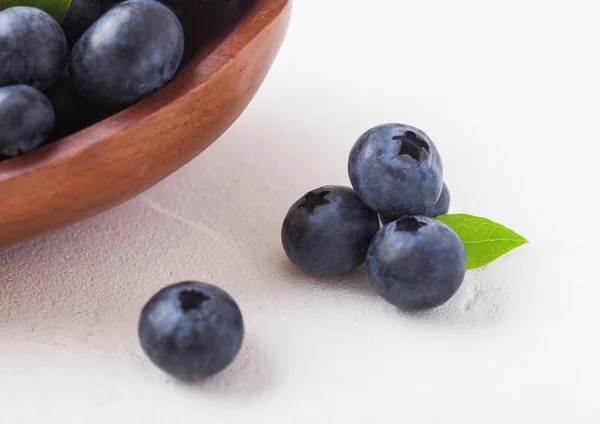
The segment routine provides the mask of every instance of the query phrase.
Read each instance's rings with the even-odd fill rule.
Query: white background
[[[289,36],[264,86],[246,112],[221,139],[197,159],[143,195],[103,215],[45,237],[0,250],[0,423],[146,423],[179,422],[220,423],[599,423],[600,416],[599,308],[600,286],[597,211],[598,187],[600,62],[597,0],[399,1],[296,0]],[[346,157],[353,142],[366,129],[384,122],[404,122],[424,129],[439,146],[445,165],[445,178],[453,196],[451,211],[483,215],[504,224],[525,236],[531,242],[482,270],[469,273],[459,294],[443,308],[424,314],[404,315],[375,296],[362,271],[347,278],[323,281],[306,277],[289,265],[280,246],[279,229],[288,207],[305,192],[324,184],[347,184]],[[184,279],[202,279],[222,286],[238,300],[247,324],[247,338],[241,354],[231,367],[207,383],[189,386],[174,381],[148,362],[137,343],[136,326],[141,305],[161,286]]]

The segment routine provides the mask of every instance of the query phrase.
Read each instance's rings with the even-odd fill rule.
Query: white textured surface
[[[297,0],[289,37],[264,87],[242,118],[209,150],[149,192],[103,215],[54,234],[0,251],[0,423],[134,423],[189,422],[214,423],[508,423],[599,423],[598,299],[598,228],[591,198],[597,199],[599,83],[597,2],[591,0],[486,2],[471,0],[386,1]],[[280,223],[289,205],[305,191],[324,184],[347,184],[346,156],[354,140],[370,126],[396,120],[423,128],[436,142],[444,158],[446,180],[453,195],[452,211],[485,215],[527,236],[531,243],[480,271],[470,273],[458,297],[437,311],[413,316],[403,315],[376,297],[361,272],[347,279],[320,281],[307,278],[288,265],[279,243]],[[183,279],[198,279],[220,284],[239,301],[248,327],[245,347],[233,366],[206,384],[189,387],[169,379],[146,360],[137,343],[136,324],[140,307],[159,287]]]

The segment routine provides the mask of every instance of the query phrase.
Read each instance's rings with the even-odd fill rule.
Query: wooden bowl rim
[[[255,0],[250,9],[224,38],[207,55],[205,51],[197,52],[178,74],[174,80],[153,95],[95,124],[46,146],[23,155],[0,162],[0,181],[6,181],[37,170],[46,166],[73,159],[95,145],[119,132],[135,126],[141,126],[145,120],[158,114],[197,90],[200,85],[218,76],[219,71],[225,68],[264,30],[270,26],[292,1],[290,0]]]

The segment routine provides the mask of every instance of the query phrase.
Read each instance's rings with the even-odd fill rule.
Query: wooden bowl
[[[0,246],[31,238],[85,219],[107,210],[145,191],[197,156],[222,134],[239,116],[257,92],[271,65],[285,36],[291,10],[291,0],[255,0],[244,7],[233,1],[224,14],[215,15],[217,6],[189,6],[186,12],[186,56],[181,70],[174,81],[150,97],[127,109],[96,124],[42,148],[19,157],[0,162]]]

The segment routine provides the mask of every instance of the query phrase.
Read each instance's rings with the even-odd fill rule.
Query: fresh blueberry
[[[342,274],[353,270],[363,264],[369,244],[379,228],[378,218],[376,213],[367,208],[351,188],[340,186],[324,186],[308,193],[292,205],[283,222],[281,234],[283,247],[291,262],[308,273],[317,276],[329,276]]]
[[[446,184],[444,183],[441,195],[437,202],[423,213],[422,216],[435,217],[448,214],[450,203],[450,194]],[[399,218],[400,217],[393,217],[382,215],[381,214],[380,218],[383,225],[386,225],[391,222]]]
[[[45,141],[52,130],[54,123],[54,114],[52,105],[42,92],[28,85],[14,85],[12,86],[0,87],[0,155],[11,157],[27,152],[41,145]]]
[[[374,238],[367,253],[366,264],[369,280],[378,293],[388,302],[404,310],[420,310],[436,307],[448,301],[456,292],[462,283],[466,270],[466,255],[464,245],[456,233],[448,226],[433,218],[418,216],[402,218],[382,228]]]
[[[368,207],[383,215],[390,216],[420,215],[427,211],[440,197],[443,183],[443,168],[441,159],[436,147],[429,137],[422,130],[402,124],[387,124],[372,128],[362,135],[353,146],[349,156],[348,169],[351,182],[358,195]]]
[[[199,282],[187,281],[167,286],[154,295],[143,308],[138,327],[138,334],[142,348],[153,363],[165,372],[179,379],[190,382],[205,379],[223,370],[234,360],[242,345],[244,330],[242,315],[235,301],[224,291],[216,286]]]
[[[27,84],[41,90],[47,89],[61,74],[67,62],[69,53],[65,35],[61,27],[52,17],[42,10],[31,7],[18,6],[6,9],[0,12],[0,86],[19,84]]]
[[[165,85],[172,79],[181,62],[184,46],[183,29],[176,15],[166,5],[154,0],[128,0],[113,7],[100,18],[77,42],[72,51],[70,67],[74,88],[85,97],[98,104],[110,107],[120,107],[132,104],[151,94]]]

